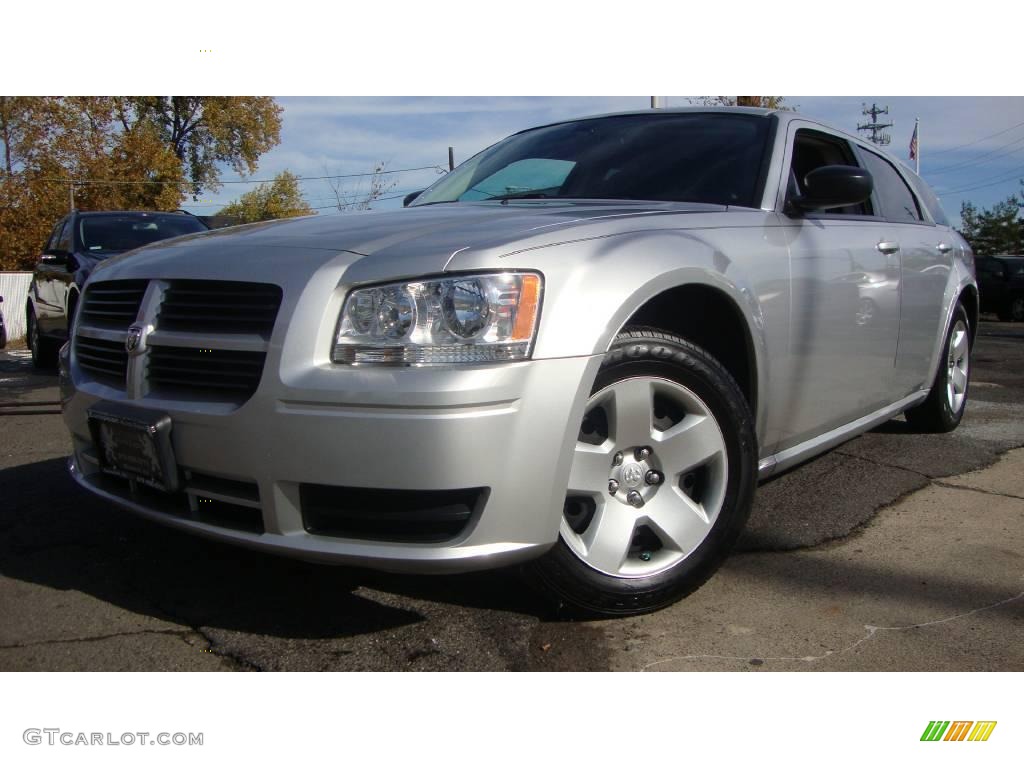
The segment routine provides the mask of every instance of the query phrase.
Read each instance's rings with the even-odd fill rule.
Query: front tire
[[[51,370],[57,366],[57,347],[52,341],[41,334],[39,330],[34,311],[30,306],[27,313],[27,342],[30,349],[34,367],[38,370]]]
[[[558,544],[528,568],[533,579],[561,603],[584,615],[629,615],[653,611],[678,600],[699,587],[716,571],[737,539],[749,515],[757,478],[757,450],[753,417],[742,391],[724,367],[703,349],[676,336],[647,328],[621,332],[608,352],[594,384],[575,447]]]
[[[968,317],[962,305],[958,304],[954,311],[953,320],[947,333],[937,373],[928,397],[922,404],[907,411],[905,415],[908,422],[913,428],[921,432],[942,433],[953,431],[959,425],[966,407],[969,386],[971,339]]]

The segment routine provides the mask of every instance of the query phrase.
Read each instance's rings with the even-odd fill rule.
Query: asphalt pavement
[[[976,349],[968,410],[959,429],[948,435],[914,435],[899,418],[759,487],[752,518],[735,554],[701,590],[675,606],[645,617],[589,622],[571,622],[525,587],[513,570],[454,577],[412,577],[301,563],[210,542],[135,518],[80,491],[65,473],[69,441],[52,401],[57,399],[55,376],[34,373],[24,351],[0,354],[0,670],[750,670],[1024,670],[1024,451],[1011,450],[1024,446],[1024,325],[983,322]]]

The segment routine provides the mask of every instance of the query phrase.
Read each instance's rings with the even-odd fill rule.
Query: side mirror
[[[53,250],[44,252],[41,258],[42,262],[47,264],[62,265],[67,265],[69,258],[69,253],[62,251]]]
[[[800,210],[818,210],[843,207],[861,204],[871,196],[873,189],[873,179],[867,170],[853,166],[833,165],[816,168],[806,175],[803,186],[806,194],[791,199],[791,205]]]
[[[407,207],[421,195],[424,190],[420,190],[408,194],[404,197],[403,202],[403,207]]]

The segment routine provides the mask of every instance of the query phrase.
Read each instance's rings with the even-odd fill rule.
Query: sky
[[[392,170],[430,166],[446,169],[448,146],[454,147],[456,165],[514,131],[561,119],[624,110],[649,108],[650,97],[282,97],[277,100],[284,110],[280,144],[261,158],[258,171],[249,180],[269,179],[284,169],[304,177],[367,173],[380,161]],[[1024,97],[823,97],[785,96],[785,104],[806,115],[852,133],[858,125],[871,119],[861,113],[864,104],[890,108],[878,121],[893,123],[888,151],[897,159],[914,167],[907,154],[916,118],[920,118],[921,175],[933,188],[953,222],[958,224],[961,204],[966,199],[983,208],[1021,191],[1019,179],[1024,178]],[[403,193],[424,188],[439,176],[438,169],[389,174],[389,199],[376,202],[374,208],[400,207]],[[255,185],[227,183],[221,189],[183,207],[197,213],[211,213]],[[326,181],[304,181],[301,187],[308,203],[323,215],[336,213],[334,192]],[[344,180],[343,191],[356,196],[366,188],[366,179]],[[666,106],[688,106],[688,96],[661,97]],[[222,177],[225,182],[245,179],[228,169]]]

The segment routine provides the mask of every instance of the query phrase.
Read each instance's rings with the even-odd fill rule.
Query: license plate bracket
[[[179,475],[171,440],[172,420],[166,413],[110,401],[101,401],[88,409],[88,421],[100,466],[103,472],[165,492],[176,492],[179,487]]]

